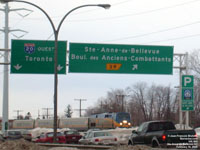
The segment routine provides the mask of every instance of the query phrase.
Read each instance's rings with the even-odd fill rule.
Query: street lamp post
[[[108,9],[112,6],[109,4],[94,4],[82,5],[74,8],[65,14],[65,15],[61,20],[57,28],[57,30],[52,20],[48,14],[40,7],[33,3],[21,0],[0,0],[1,3],[14,2],[19,2],[28,4],[33,6],[37,8],[43,12],[48,19],[52,27],[54,35],[55,41],[54,61],[54,142],[56,142],[57,132],[57,93],[58,77],[58,73],[57,66],[58,62],[57,58],[58,54],[58,35],[62,24],[67,16],[72,12],[80,8],[94,6],[101,7],[105,9]]]

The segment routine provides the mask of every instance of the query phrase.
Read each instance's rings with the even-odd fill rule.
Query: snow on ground
[[[42,133],[53,132],[53,129],[45,128],[36,128],[28,131],[31,133],[32,137],[33,140],[40,136]],[[64,128],[62,129],[57,129],[57,132],[63,132],[71,129],[67,128]]]
[[[116,136],[120,144],[126,144],[128,143],[128,139],[132,132],[132,131],[137,129],[137,127],[133,127],[135,128],[120,128],[105,130],[106,131],[111,133],[115,136]],[[41,133],[53,132],[53,129],[43,128],[36,128],[31,130],[30,131],[30,132],[32,136],[33,142],[34,140],[35,139],[40,136]],[[62,129],[58,129],[57,131],[59,132],[63,132],[71,129],[65,128]]]

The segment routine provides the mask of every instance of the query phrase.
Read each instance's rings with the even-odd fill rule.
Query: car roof
[[[7,132],[22,132],[19,130],[7,130]]]
[[[93,131],[91,132],[97,133],[101,132],[102,133],[110,133],[106,131]]]
[[[102,131],[100,129],[96,128],[94,129],[90,129],[86,132],[95,131]]]
[[[170,122],[171,123],[173,121],[165,120],[156,120],[152,121],[145,122],[147,123],[158,123],[156,122],[160,123],[159,122],[161,123],[166,122]]]

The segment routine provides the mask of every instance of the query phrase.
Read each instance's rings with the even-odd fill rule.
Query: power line
[[[177,7],[184,6],[182,5],[187,5],[193,3],[199,2],[200,0],[191,0],[193,1],[185,2],[169,6],[159,8],[155,9],[148,10],[146,11],[133,13],[122,15],[115,16],[111,17],[97,18],[90,19],[74,20],[68,20],[68,22],[82,22],[93,21],[108,20],[121,18],[135,16],[147,14],[152,13],[159,11],[165,10],[167,9],[171,9]],[[91,10],[83,11],[79,13],[75,13],[71,15],[81,14],[85,12],[86,14],[86,12],[90,12],[98,9],[93,9]],[[38,18],[29,18],[29,20],[36,20],[41,19],[39,20],[43,19],[42,20],[44,19],[40,18],[36,17]],[[51,17],[54,18],[60,18],[60,16],[53,16],[55,17]],[[118,3],[114,4],[111,6],[115,5],[118,5]],[[126,1],[122,2],[120,3],[125,3]]]
[[[126,0],[124,1],[112,4],[112,6],[120,5],[131,1],[132,0]]]
[[[200,32],[199,34],[194,34],[180,37],[174,38],[163,40],[154,41],[142,43],[139,44],[145,44],[154,43],[163,42],[170,41],[183,39],[188,38],[200,36]]]
[[[78,20],[69,20],[72,22],[76,22],[91,21],[106,20],[117,19],[127,17],[142,15],[152,13],[159,11],[165,10],[167,9],[171,9],[177,7],[178,7],[189,4],[197,2],[199,2],[200,0],[193,0],[191,1],[182,3],[170,6],[163,7],[155,9],[145,11],[136,13],[131,13],[129,14],[116,16],[103,18],[90,19]]]
[[[194,22],[186,24],[173,27],[165,29],[160,30],[147,33],[135,35],[136,36],[130,36],[119,38],[114,39],[110,40],[107,40],[103,42],[119,41],[120,39],[120,41],[123,40],[131,39],[140,37],[149,36],[150,35],[159,33],[168,31],[182,28],[196,24],[199,24],[200,22],[200,21],[195,21],[197,22]]]

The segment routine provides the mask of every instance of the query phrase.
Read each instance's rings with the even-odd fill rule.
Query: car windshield
[[[112,136],[111,133],[107,132],[95,132],[94,135],[94,137],[107,136]]]
[[[74,134],[78,134],[78,132],[76,131],[66,131],[65,134],[68,135]]]
[[[49,137],[53,137],[53,133],[48,133],[47,136]]]
[[[175,129],[175,128],[172,122],[155,122],[157,123],[152,123],[151,126],[151,131],[156,131],[167,130],[171,130]]]
[[[122,122],[120,121],[126,120],[130,122],[130,114],[128,113],[117,113],[116,119],[118,122]]]
[[[21,135],[20,131],[8,131],[8,135]]]
[[[52,131],[51,133],[47,133],[48,138],[49,137],[53,137],[54,135],[54,133]],[[58,132],[57,135],[58,136],[62,136],[62,133]]]

